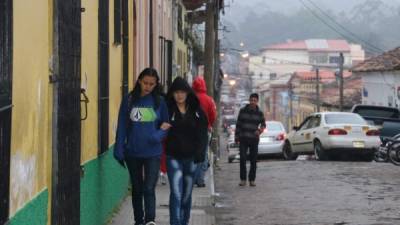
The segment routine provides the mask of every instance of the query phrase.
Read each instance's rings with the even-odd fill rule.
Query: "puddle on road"
[[[220,203],[215,203],[215,208],[227,208],[227,205]]]
[[[311,161],[316,160],[314,155],[299,155],[296,160],[297,161]]]

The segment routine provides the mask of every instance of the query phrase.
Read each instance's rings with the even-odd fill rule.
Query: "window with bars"
[[[98,99],[99,108],[99,121],[98,119],[99,131],[98,135],[99,141],[99,155],[108,150],[108,146],[109,142],[108,140],[109,136],[108,132],[109,126],[109,61],[109,4],[109,0],[100,0],[99,5],[99,57],[99,90],[98,94],[99,100]]]
[[[114,0],[114,44],[118,45],[121,44],[121,22],[122,16],[121,18],[122,10],[122,0]]]
[[[177,14],[178,12],[177,18],[178,16],[177,21],[177,23],[178,37],[183,40],[184,36],[183,33],[184,28],[183,27],[183,10],[181,5],[178,5],[178,7]]]
[[[123,70],[122,89],[122,96],[124,96],[128,94],[129,88],[129,74],[128,76],[129,70],[129,7],[129,0],[122,0],[122,20],[123,24],[122,29],[122,35],[123,39],[122,43],[123,47],[123,65],[122,72]]]
[[[0,1],[0,27],[3,29],[0,29],[0,224],[6,224],[9,216],[9,208],[10,160],[11,129],[12,99],[12,24],[12,0],[7,0],[3,1]]]

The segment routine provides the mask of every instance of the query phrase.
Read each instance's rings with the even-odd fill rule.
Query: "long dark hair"
[[[139,75],[134,88],[129,94],[129,104],[130,106],[134,104],[141,96],[141,88],[139,82],[141,80],[146,76],[152,77],[156,78],[156,85],[152,91],[151,94],[153,97],[155,104],[155,109],[158,109],[160,102],[161,89],[159,81],[159,77],[157,71],[153,68],[145,68]]]

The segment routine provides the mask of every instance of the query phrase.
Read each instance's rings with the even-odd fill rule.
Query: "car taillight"
[[[370,130],[366,132],[366,135],[369,136],[380,136],[380,131],[378,130]]]
[[[329,130],[328,134],[331,135],[347,135],[347,131],[343,129],[332,129],[330,130]]]
[[[279,134],[276,138],[276,140],[280,141],[285,140],[286,136],[284,133]]]

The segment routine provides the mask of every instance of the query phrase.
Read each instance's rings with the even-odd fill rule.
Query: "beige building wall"
[[[129,1],[129,53],[129,76],[128,80],[129,90],[133,90],[134,80],[136,80],[137,75],[136,70],[136,61],[137,57],[136,53],[137,35],[137,16],[136,5],[136,1],[132,0],[134,1]]]
[[[122,44],[116,44],[114,40],[114,9],[113,4],[110,4],[109,11],[109,145],[113,145],[115,141],[117,121],[118,119],[118,114],[120,103],[122,99],[122,59]],[[122,31],[122,23],[121,25],[121,33]]]
[[[137,36],[136,45],[137,46],[135,55],[136,57],[136,74],[138,75],[145,68],[150,66],[149,57],[149,15],[150,5],[148,0],[135,0],[136,6],[137,23],[136,32]]]
[[[88,108],[88,115],[87,119],[82,121],[81,130],[82,134],[81,143],[81,162],[84,163],[92,159],[97,157],[98,149],[99,149],[98,142],[98,93],[99,55],[98,50],[99,46],[98,39],[98,8],[99,6],[98,1],[86,0],[82,0],[82,6],[86,9],[81,18],[82,28],[81,34],[82,38],[81,65],[81,88],[85,89],[89,99]],[[83,103],[80,107],[84,107]]]
[[[13,112],[12,116],[10,182],[10,218],[22,207],[39,193],[51,185],[51,156],[52,149],[51,145],[52,107],[52,86],[49,82],[49,74],[50,54],[52,51],[52,7],[47,0],[23,1],[25,0],[13,0],[13,47]]]

